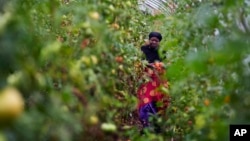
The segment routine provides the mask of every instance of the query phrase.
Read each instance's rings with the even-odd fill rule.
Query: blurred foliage
[[[250,23],[249,18],[249,1],[240,0],[236,1],[211,0],[209,1],[178,1],[181,6],[173,16],[167,18],[166,25],[164,26],[166,35],[164,44],[162,49],[167,50],[166,60],[171,62],[168,68],[168,72],[167,77],[171,83],[172,107],[168,109],[167,114],[169,118],[167,122],[173,136],[178,136],[183,140],[228,140],[229,124],[249,124],[249,114],[246,112],[250,105],[247,101],[249,98],[249,46],[249,27]]]
[[[21,115],[14,113],[12,118],[2,119],[0,127],[0,140],[6,141],[35,140],[71,141],[86,140],[167,140],[171,139],[192,141],[199,140],[228,140],[229,124],[240,124],[249,123],[249,114],[248,110],[250,106],[249,85],[250,68],[249,45],[250,25],[249,0],[209,0],[205,1],[197,0],[176,0],[178,7],[173,15],[169,16],[158,15],[154,16],[146,15],[137,10],[137,1],[105,0],[101,1],[91,0],[14,0],[12,1],[1,1],[0,12],[0,86],[1,90],[12,86],[13,91],[1,91],[0,100],[4,103],[14,102],[15,98],[6,100],[3,95],[16,95],[20,93],[24,99],[17,98],[20,103],[24,102],[24,109]],[[160,120],[164,132],[160,135],[148,134],[144,136],[139,135],[139,125],[136,112],[136,89],[141,83],[140,77],[141,67],[141,54],[139,48],[144,42],[149,32],[154,30],[160,31],[164,37],[161,43],[160,52],[167,67],[167,73],[164,77],[169,80],[170,84],[171,105]],[[6,110],[0,110],[0,117],[6,116]],[[16,106],[18,110],[11,110],[20,112],[21,107]]]

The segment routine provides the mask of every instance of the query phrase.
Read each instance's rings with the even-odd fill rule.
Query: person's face
[[[155,37],[151,37],[149,40],[150,47],[157,48],[158,47],[160,42],[159,39]]]

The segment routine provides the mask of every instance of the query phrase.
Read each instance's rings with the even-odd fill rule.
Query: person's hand
[[[144,45],[149,45],[150,44],[149,40],[144,40]]]

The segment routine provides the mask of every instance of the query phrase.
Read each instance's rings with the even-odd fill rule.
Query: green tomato
[[[115,125],[111,123],[104,123],[101,125],[101,129],[105,131],[113,132],[117,130],[117,129],[116,125]]]

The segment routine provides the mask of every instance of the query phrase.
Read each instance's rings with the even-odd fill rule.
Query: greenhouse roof
[[[139,9],[150,14],[155,15],[161,13],[168,15],[170,15],[174,10],[176,5],[171,1],[169,0],[138,0],[138,3]]]

